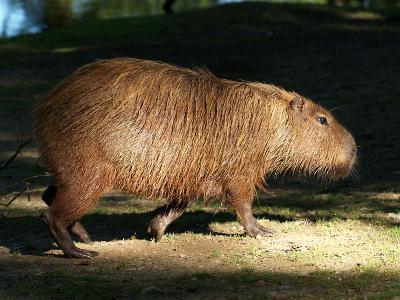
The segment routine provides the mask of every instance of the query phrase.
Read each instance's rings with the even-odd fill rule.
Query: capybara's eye
[[[318,117],[317,119],[320,124],[324,125],[328,125],[327,120],[325,117]]]

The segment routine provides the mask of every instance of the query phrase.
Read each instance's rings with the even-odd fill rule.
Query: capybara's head
[[[319,105],[295,93],[293,98],[288,104],[287,110],[288,114],[287,125],[290,143],[286,145],[289,149],[290,157],[287,168],[293,172],[300,173],[306,172],[310,175],[324,178],[332,180],[347,176],[351,171],[356,160],[357,147],[354,139],[350,133],[335,119],[331,113]]]

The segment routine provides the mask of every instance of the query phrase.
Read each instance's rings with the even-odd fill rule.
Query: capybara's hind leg
[[[154,238],[158,241],[161,239],[164,234],[167,227],[174,221],[181,216],[188,205],[186,201],[171,201],[169,204],[159,208],[154,211],[156,215],[152,220],[148,228],[148,232],[152,234]]]
[[[67,227],[65,223],[60,221],[57,221],[51,213],[50,211],[43,213],[42,218],[43,220],[48,227],[51,234],[57,244],[68,258],[75,258],[90,259],[98,255],[98,252],[78,248],[74,244],[67,230]]]
[[[82,242],[87,243],[92,243],[92,241],[88,233],[83,226],[79,221],[77,221],[68,227],[68,231],[72,234],[79,238]],[[57,185],[53,183],[49,185],[47,189],[43,192],[42,197],[43,201],[49,206],[53,203],[55,198],[57,194]]]
[[[252,213],[251,208],[253,197],[253,193],[250,189],[246,189],[233,187],[228,190],[226,194],[226,199],[229,205],[235,212],[238,220],[244,228],[246,232],[246,234],[252,237],[261,236],[272,236],[275,232],[271,229],[266,228],[257,222]]]
[[[58,187],[57,194],[53,202],[50,206],[49,211],[43,214],[43,219],[48,226],[52,236],[58,245],[63,251],[67,257],[76,258],[84,258],[88,259],[92,258],[98,254],[97,252],[77,248],[74,244],[68,232],[68,230],[83,214],[93,203],[102,191],[99,182],[91,181],[92,186],[87,188],[75,188],[79,185],[72,185],[68,186],[62,185]]]

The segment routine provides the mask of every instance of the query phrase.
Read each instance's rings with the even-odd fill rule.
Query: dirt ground
[[[152,215],[148,212],[162,203],[146,200],[132,199],[116,194],[105,197],[83,220],[95,242],[89,245],[77,243],[79,247],[100,251],[100,256],[92,260],[66,259],[51,240],[38,215],[47,208],[37,195],[33,195],[30,202],[26,199],[17,201],[13,209],[1,210],[5,216],[0,221],[2,239],[0,269],[2,296],[13,299],[46,298],[84,299],[98,297],[103,299],[124,298],[215,298],[219,299],[268,298],[350,298],[374,294],[379,298],[391,298],[398,294],[400,260],[399,256],[400,244],[398,227],[393,227],[400,219],[390,219],[388,214],[385,226],[375,224],[362,218],[337,219],[313,221],[300,215],[293,214],[293,220],[283,221],[285,212],[272,206],[265,210],[260,207],[255,209],[262,224],[277,231],[274,237],[253,239],[243,235],[243,230],[231,215],[217,206],[205,206],[195,203],[182,218],[170,227],[169,233],[159,242],[152,241],[145,230]],[[393,194],[389,204],[398,204],[400,194]],[[317,215],[324,210],[308,211],[309,216]],[[379,201],[376,196],[371,196],[374,201]]]
[[[115,192],[105,195],[82,220],[95,242],[89,245],[78,243],[79,247],[100,251],[100,256],[92,260],[66,259],[51,239],[39,216],[46,208],[39,195],[50,180],[38,159],[39,155],[34,142],[22,149],[22,154],[0,173],[0,299],[169,299],[266,299],[330,299],[347,298],[398,299],[400,292],[400,140],[398,129],[400,125],[400,33],[397,18],[383,14],[335,9],[320,6],[276,5],[261,3],[243,3],[178,14],[170,17],[158,16],[88,23],[35,35],[0,41],[0,161],[6,161],[20,144],[32,137],[29,111],[59,80],[79,65],[104,57],[129,56],[161,60],[186,66],[203,65],[222,77],[270,82],[301,93],[334,110],[334,114],[352,131],[360,147],[360,155],[356,175],[346,180],[330,184],[304,179],[286,177],[269,180],[272,195],[259,193],[254,203],[254,213],[261,223],[275,230],[276,236],[255,239],[244,236],[242,228],[220,203],[194,203],[182,217],[173,224],[160,242],[152,241],[146,230],[153,210],[162,204],[163,200],[145,199]],[[26,186],[30,182],[30,200],[25,193],[6,208],[12,197]]]

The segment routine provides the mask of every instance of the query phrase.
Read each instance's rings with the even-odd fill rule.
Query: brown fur
[[[348,175],[355,158],[355,143],[351,136],[334,118],[327,110],[296,94],[271,85],[258,83],[236,82],[218,78],[206,71],[186,69],[162,63],[128,58],[99,61],[83,66],[61,82],[56,88],[35,110],[36,135],[42,157],[55,177],[55,183],[61,190],[57,195],[59,203],[51,206],[50,210],[58,219],[70,222],[78,219],[103,191],[117,189],[152,197],[163,197],[180,202],[201,197],[208,198],[223,197],[236,192],[252,198],[255,188],[261,186],[265,175],[279,174],[289,172],[303,173],[333,179]],[[317,122],[316,118],[321,115],[326,117],[329,125],[325,127]]]

